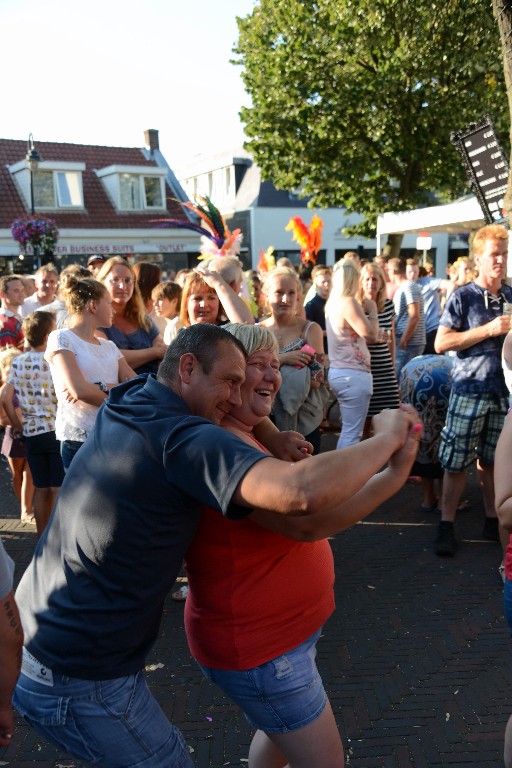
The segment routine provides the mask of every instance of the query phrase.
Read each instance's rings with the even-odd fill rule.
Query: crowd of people
[[[158,633],[163,602],[183,566],[186,572],[185,625],[191,652],[206,676],[240,706],[256,732],[249,751],[249,768],[339,768],[344,762],[340,736],[315,661],[315,647],[323,624],[334,610],[332,553],[326,538],[361,520],[412,478],[422,478],[422,510],[441,515],[434,546],[438,556],[453,556],[458,545],[453,522],[463,495],[466,471],[476,458],[485,511],[483,537],[503,543],[507,616],[512,629],[512,525],[507,451],[512,427],[505,422],[512,385],[511,289],[506,283],[508,231],[494,224],[475,233],[471,260],[461,261],[445,280],[432,276],[416,260],[380,259],[361,264],[356,253],[346,254],[333,268],[318,264],[306,276],[285,262],[265,274],[245,275],[236,256],[216,256],[165,281],[157,264],[91,256],[86,267],[74,264],[60,273],[49,263],[35,273],[34,295],[27,298],[21,275],[0,277],[0,366],[5,434],[2,450],[9,462],[23,523],[36,523],[39,542],[16,594],[21,620],[12,595],[12,569],[0,549],[0,601],[9,603],[18,645],[24,631],[23,661],[14,699],[17,709],[37,731],[72,755],[95,765],[122,768],[134,765],[189,767],[193,764],[182,736],[164,715],[143,680],[144,661]],[[329,409],[338,402],[342,422],[336,450],[320,453],[321,429],[329,429]],[[0,710],[0,747],[12,736],[12,715]],[[512,767],[512,722],[505,737]],[[498,452],[495,503],[494,456],[499,438]],[[297,573],[307,588],[293,589]],[[17,675],[5,675],[12,690]]]

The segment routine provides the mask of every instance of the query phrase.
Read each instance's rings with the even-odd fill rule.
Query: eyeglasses
[[[125,286],[129,286],[133,284],[133,278],[129,277],[125,278],[119,277],[111,277],[113,278],[109,278],[109,283],[116,286],[120,285],[121,283],[125,285]]]

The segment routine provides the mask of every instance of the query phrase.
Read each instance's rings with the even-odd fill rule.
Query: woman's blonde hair
[[[7,379],[12,363],[15,358],[21,354],[20,350],[14,346],[7,346],[0,350],[0,384],[4,384]]]
[[[249,324],[228,323],[221,327],[238,339],[243,345],[246,350],[248,357],[259,350],[270,351],[277,355],[279,352],[279,348],[277,340],[273,333],[267,329],[259,325],[255,324],[247,325]]]
[[[360,273],[359,286],[356,296],[358,302],[361,304],[365,297],[362,282],[367,273],[376,274],[380,281],[380,285],[376,300],[378,313],[383,311],[387,295],[386,292],[386,279],[383,269],[378,265],[374,263],[366,263],[362,268]]]
[[[460,269],[464,264],[471,268],[471,272],[465,278],[467,283],[471,282],[476,277],[477,273],[473,259],[468,256],[462,256],[455,261],[450,268],[450,273],[457,279]],[[457,280],[457,285],[461,285],[458,282]]]
[[[197,292],[211,292],[215,293],[214,289],[206,283],[198,272],[191,272],[185,279],[183,290],[181,295],[180,320],[181,327],[189,327],[191,324],[188,312],[188,302],[191,295]],[[219,299],[219,307],[215,323],[217,325],[219,325],[224,311]]]
[[[269,317],[272,314],[269,302],[268,303],[269,286],[273,278],[280,277],[285,277],[290,278],[295,282],[297,289],[297,303],[300,304],[303,299],[303,291],[301,282],[298,273],[292,268],[284,266],[280,267],[277,267],[267,274],[262,282],[261,293],[264,300],[263,313],[265,317]]]
[[[335,307],[340,298],[347,297],[355,297],[359,286],[359,270],[355,261],[349,258],[344,258],[338,261],[334,267],[331,293],[326,303],[325,310],[326,315]]]
[[[300,279],[296,271],[292,268],[284,266],[280,267],[277,267],[271,271],[265,276],[262,286],[262,291],[265,296],[268,296],[269,289],[268,287],[273,278],[278,277],[285,277],[292,278],[295,282],[300,290],[301,287]]]
[[[136,276],[132,267],[122,256],[114,256],[107,260],[100,269],[96,277],[98,281],[106,284],[106,279],[115,265],[120,265],[127,268],[131,273],[133,284],[133,292],[131,297],[127,303],[125,310],[125,317],[135,323],[139,327],[148,332],[152,324],[151,318],[146,313],[144,303],[136,280]]]

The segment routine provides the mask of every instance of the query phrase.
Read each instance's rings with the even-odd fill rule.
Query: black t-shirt
[[[324,332],[326,331],[325,310],[326,300],[322,298],[318,293],[304,307],[306,316],[308,320],[318,323]],[[327,338],[324,334],[324,352],[328,353]]]
[[[201,505],[213,507],[232,517],[246,516],[250,510],[229,506],[233,492],[249,468],[266,456],[223,429],[206,420],[191,415],[183,400],[151,376],[137,378],[115,388],[99,411],[95,428],[73,460],[61,489],[49,524],[36,549],[35,555],[20,584],[17,595],[28,650],[51,670],[79,678],[97,680],[123,676],[140,670],[159,630],[163,602],[179,571],[186,550],[196,530]]]

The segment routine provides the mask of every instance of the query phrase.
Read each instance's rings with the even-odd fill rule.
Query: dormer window
[[[128,211],[165,210],[165,169],[154,167],[113,165],[95,172],[101,179],[107,192],[115,207],[120,211]]]
[[[81,183],[81,173],[74,171],[47,171],[39,169],[34,173],[33,183],[34,185],[34,203],[36,208],[70,208],[83,207],[83,203]]]
[[[120,195],[120,208],[124,210],[139,210],[149,208],[163,208],[163,186],[161,178],[150,177],[125,173],[119,175]]]
[[[32,171],[33,181],[34,208],[39,211],[66,209],[69,210],[84,209],[82,178],[82,174],[86,167],[84,163],[73,163],[53,161],[43,161],[38,164],[37,170]],[[25,200],[26,206],[30,210],[30,171],[24,161],[9,167],[11,174],[15,180]]]

